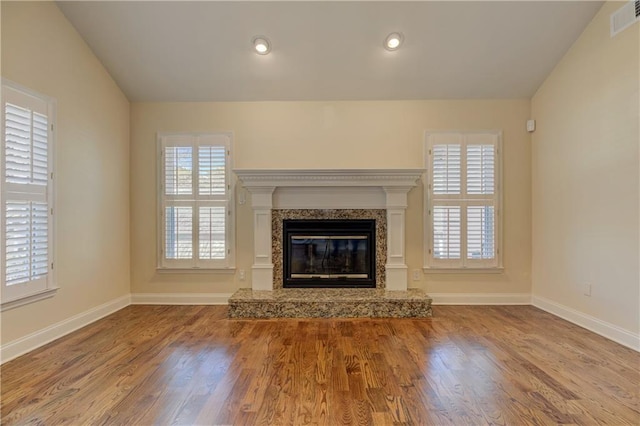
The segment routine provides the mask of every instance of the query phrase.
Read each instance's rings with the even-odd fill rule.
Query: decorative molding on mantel
[[[250,190],[254,187],[355,187],[359,186],[392,187],[414,187],[425,169],[235,169],[234,171],[245,187]]]

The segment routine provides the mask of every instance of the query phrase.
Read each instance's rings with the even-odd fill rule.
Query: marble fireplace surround
[[[274,289],[283,288],[283,221],[291,219],[323,219],[327,220],[362,219],[375,219],[375,257],[376,263],[375,267],[376,289],[386,289],[386,276],[385,272],[387,249],[386,211],[382,209],[272,209],[272,256],[274,267]]]
[[[405,256],[405,212],[407,205],[407,194],[417,183],[422,174],[423,169],[308,169],[304,170],[282,169],[235,169],[235,173],[246,190],[250,192],[253,212],[253,224],[254,244],[251,286],[253,290],[272,290],[283,287],[281,277],[277,282],[273,273],[281,273],[274,270],[273,217],[282,218],[282,214],[308,217],[302,210],[327,210],[323,215],[333,216],[339,210],[364,210],[360,213],[352,212],[348,214],[360,217],[378,214],[373,211],[383,209],[386,213],[386,233],[379,241],[386,241],[386,261],[383,274],[377,273],[378,278],[382,275],[384,279],[375,287],[393,291],[407,291],[408,271]]]

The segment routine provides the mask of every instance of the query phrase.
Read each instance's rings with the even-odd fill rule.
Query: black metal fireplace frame
[[[283,288],[376,288],[376,224],[374,219],[284,219],[283,224],[283,242],[282,246],[283,252]],[[292,248],[291,246],[292,236],[300,235],[329,236],[353,235],[351,234],[365,235],[369,241],[367,278],[347,278],[343,277],[329,278],[291,278],[290,267]]]

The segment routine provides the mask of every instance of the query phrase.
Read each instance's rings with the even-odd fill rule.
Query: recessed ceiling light
[[[266,37],[262,36],[257,36],[253,38],[252,43],[255,50],[257,54],[264,55],[268,54],[271,50],[271,46],[269,41]]]
[[[389,34],[386,39],[385,38],[384,45],[385,49],[392,51],[396,50],[399,48],[403,41],[403,37],[402,33],[398,32],[394,32],[390,34]]]

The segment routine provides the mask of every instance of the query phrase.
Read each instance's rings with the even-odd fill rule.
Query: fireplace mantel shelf
[[[409,186],[413,187],[424,171],[423,169],[235,169],[234,171],[246,188],[259,187],[377,187]]]

